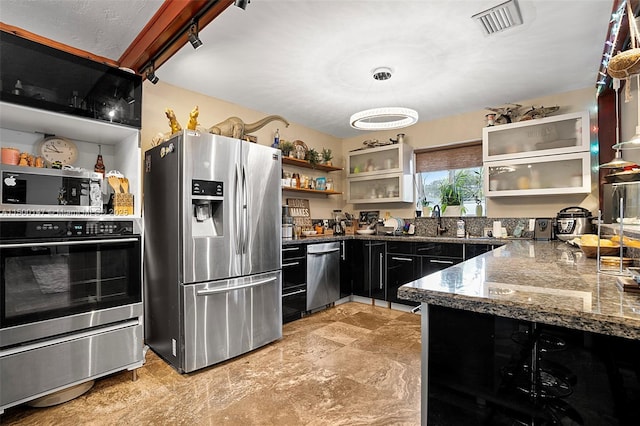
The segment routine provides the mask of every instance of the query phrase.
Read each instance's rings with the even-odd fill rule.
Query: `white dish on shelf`
[[[361,235],[371,235],[375,233],[375,230],[371,229],[360,229],[355,231]]]
[[[317,234],[317,231],[313,230],[306,230],[301,232],[304,234],[302,235],[307,236],[313,236]]]

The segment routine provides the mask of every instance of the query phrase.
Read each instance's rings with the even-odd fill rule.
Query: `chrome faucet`
[[[447,228],[442,226],[442,220],[441,216],[440,207],[439,205],[435,205],[433,208],[433,215],[437,220],[436,236],[439,236],[443,234],[447,231]]]

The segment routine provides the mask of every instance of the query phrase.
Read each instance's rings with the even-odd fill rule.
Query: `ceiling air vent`
[[[510,0],[508,1],[486,10],[472,16],[480,25],[485,35],[488,36],[498,32],[503,31],[512,27],[522,24],[522,19],[516,0]]]

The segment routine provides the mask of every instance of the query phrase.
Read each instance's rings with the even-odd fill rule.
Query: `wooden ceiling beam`
[[[234,2],[234,0],[166,0],[163,4],[118,60],[120,66],[129,68],[144,76],[145,68],[153,61],[156,70],[188,42],[187,30],[193,18],[197,19],[200,30],[212,21]]]

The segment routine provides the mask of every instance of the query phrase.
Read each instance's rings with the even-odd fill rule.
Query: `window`
[[[485,212],[485,201],[483,190],[482,146],[480,141],[469,143],[423,150],[416,152],[416,199],[419,204],[426,202],[432,207],[437,204],[443,209],[446,205],[454,205],[459,202],[463,209],[463,214],[475,215],[478,203]]]

